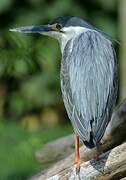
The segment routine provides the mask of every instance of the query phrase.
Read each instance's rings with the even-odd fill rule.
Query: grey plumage
[[[117,73],[116,66],[116,61],[113,48],[111,42],[98,32],[94,31],[87,31],[78,36],[73,40],[69,40],[64,50],[61,66],[61,86],[63,97],[64,102],[67,112],[75,131],[83,141],[90,142],[90,141],[95,145],[89,145],[93,147],[100,141],[105,131],[107,125],[111,117],[111,113],[116,97],[117,93],[116,74]],[[72,42],[74,48],[70,50]],[[88,146],[88,143],[86,145]]]

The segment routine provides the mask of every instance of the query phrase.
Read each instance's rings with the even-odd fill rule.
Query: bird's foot
[[[78,174],[80,171],[81,160],[79,159],[80,160],[75,160],[74,165],[76,170],[76,174]]]
[[[96,161],[99,161],[100,160],[100,156],[103,152],[101,146],[103,144],[99,143],[96,148],[96,158],[95,156]]]
[[[97,152],[96,155],[95,160],[97,161],[101,160],[100,159],[101,152]]]

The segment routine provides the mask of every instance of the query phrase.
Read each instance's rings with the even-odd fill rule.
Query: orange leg
[[[101,143],[99,142],[96,147],[96,152],[97,150],[96,156],[96,160],[99,160],[99,157],[102,153]]]
[[[76,172],[78,173],[80,169],[80,164],[81,164],[79,150],[79,138],[74,132],[74,136],[75,150],[74,163],[76,166]]]

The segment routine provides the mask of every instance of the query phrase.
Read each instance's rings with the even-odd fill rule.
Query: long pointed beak
[[[56,31],[47,25],[34,25],[32,26],[27,26],[16,28],[10,29],[10,31],[24,33],[42,33],[52,31]]]

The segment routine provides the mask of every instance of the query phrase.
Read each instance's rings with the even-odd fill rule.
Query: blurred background
[[[115,43],[116,52],[117,52],[119,68],[119,95],[118,102],[121,102],[126,96],[126,25],[126,1],[122,0],[118,1],[114,0],[80,0],[76,1],[72,0],[4,0],[0,0],[0,71],[0,180],[23,180],[45,168],[45,164],[38,162],[35,157],[35,152],[46,143],[59,137],[72,133],[72,129],[67,116],[61,97],[59,73],[60,73],[60,65],[61,55],[58,43],[56,40],[37,34],[22,34],[14,33],[7,31],[11,28],[25,25],[40,24],[45,24],[50,20],[57,17],[66,15],[79,16],[102,30],[108,34],[114,39],[119,40],[121,44]]]

